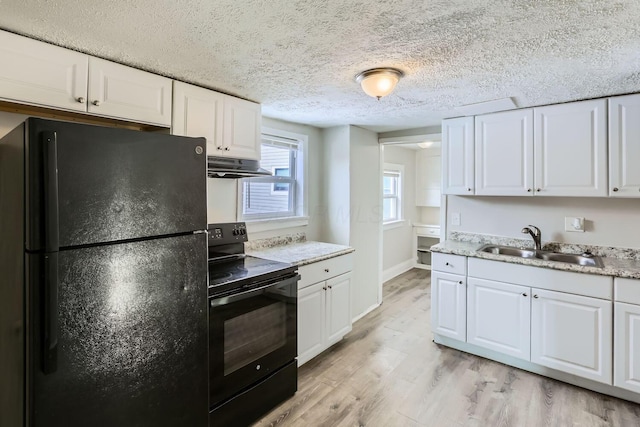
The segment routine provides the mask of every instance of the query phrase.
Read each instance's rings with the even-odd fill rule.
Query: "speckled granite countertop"
[[[585,273],[636,279],[640,279],[640,250],[625,248],[619,248],[551,243],[544,244],[543,249],[557,252],[572,253],[581,253],[588,249],[596,255],[601,256],[604,266],[603,268],[584,266],[559,262],[528,258],[521,258],[512,256],[492,254],[478,251],[480,247],[487,243],[532,248],[531,242],[526,240],[505,238],[467,233],[451,233],[452,240],[447,240],[431,247],[432,252],[458,255],[547,268]]]
[[[355,249],[348,246],[312,241],[307,241],[305,234],[301,234],[282,236],[269,239],[263,239],[247,242],[245,244],[245,253],[249,255],[272,260],[294,264],[300,266],[324,260],[353,252]]]

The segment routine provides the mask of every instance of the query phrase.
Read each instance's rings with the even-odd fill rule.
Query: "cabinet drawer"
[[[415,227],[415,231],[417,235],[424,236],[428,236],[439,237],[440,235],[440,228],[438,227]]]
[[[467,266],[466,257],[457,255],[453,255],[437,253],[432,253],[432,269],[435,270],[450,273],[458,274],[462,275],[466,275],[467,270]]]
[[[614,289],[615,301],[628,303],[632,304],[636,304],[640,305],[640,280],[635,279],[621,278],[614,278]]]
[[[304,288],[312,284],[326,280],[351,271],[353,263],[352,254],[347,254],[332,258],[331,258],[314,263],[302,266],[299,269],[299,273],[301,277],[300,281],[298,283],[298,289]]]

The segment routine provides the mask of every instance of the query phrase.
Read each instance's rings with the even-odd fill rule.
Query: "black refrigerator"
[[[0,140],[0,427],[104,426],[113,427],[207,426],[208,398],[206,160],[205,139],[30,118]]]

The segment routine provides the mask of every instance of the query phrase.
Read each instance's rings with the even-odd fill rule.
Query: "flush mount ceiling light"
[[[355,80],[360,84],[364,92],[368,95],[378,99],[391,93],[394,89],[400,78],[404,76],[404,73],[400,70],[393,68],[374,68],[360,73],[355,76]]]

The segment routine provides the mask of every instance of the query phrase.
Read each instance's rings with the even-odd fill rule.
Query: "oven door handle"
[[[214,296],[210,298],[210,307],[216,307],[225,305],[253,297],[259,294],[263,294],[267,288],[271,288],[275,286],[280,286],[285,285],[291,283],[296,283],[300,278],[300,274],[295,276],[284,280],[275,281],[259,287],[247,291],[218,298]]]

